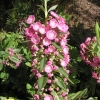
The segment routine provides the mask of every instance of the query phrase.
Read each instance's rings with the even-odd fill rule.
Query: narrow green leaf
[[[0,64],[0,72],[3,68],[3,64]]]
[[[68,100],[75,100],[83,98],[87,93],[87,88],[82,91],[78,91],[77,93],[74,93],[68,94]]]
[[[32,89],[32,87],[28,82],[26,85],[26,89],[28,90]]]
[[[55,83],[62,89],[65,90],[66,89],[66,85],[65,85],[63,80],[61,79],[63,78],[57,77],[58,81],[58,82]]]
[[[45,8],[43,6],[39,5],[38,5],[43,12],[45,12]]]
[[[55,91],[54,90],[50,93],[53,95],[54,99],[55,100],[60,100],[59,97]],[[55,99],[55,97],[56,97],[56,98]]]
[[[38,80],[38,92],[43,88],[44,88],[47,82],[47,80],[48,78],[44,76],[41,76]]]
[[[41,59],[40,64],[40,69],[43,70],[45,66],[46,62],[46,58],[45,57]]]
[[[62,67],[59,67],[57,71],[61,74],[65,76],[68,80],[70,82],[73,84],[75,84],[69,79],[68,74]]]
[[[57,49],[62,50],[61,47],[54,42],[52,42],[52,45],[56,47]]]
[[[28,65],[26,66],[31,67],[31,63],[30,62],[26,62],[25,65]]]
[[[14,63],[19,62],[19,59],[13,56],[9,58],[10,60],[14,62]]]
[[[49,12],[56,9],[58,5],[55,5],[51,7],[48,11]]]
[[[96,21],[95,28],[95,32],[98,39],[99,37],[99,26],[97,22]]]
[[[96,21],[95,28],[95,32],[97,37],[97,41],[99,44],[100,46],[100,36],[99,29],[99,25]]]

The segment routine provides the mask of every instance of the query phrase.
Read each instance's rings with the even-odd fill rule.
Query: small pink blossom
[[[97,73],[93,72],[92,73],[92,77],[96,79],[98,78]]]
[[[66,39],[61,39],[60,44],[63,48],[65,46],[67,42]]]
[[[64,92],[61,94],[63,98],[64,97],[67,95],[66,92]]]
[[[63,32],[64,32],[64,33],[68,31],[69,28],[68,25],[64,24],[58,24],[58,29]]]
[[[48,77],[50,78],[54,75],[52,73],[48,73]]]
[[[34,96],[33,96],[35,100],[40,100],[39,97],[39,95],[38,94],[34,94]]]
[[[46,27],[43,25],[41,25],[40,29],[39,27],[39,31],[41,34],[45,34],[46,32]]]
[[[31,26],[30,27],[25,29],[25,35],[28,37],[32,37],[32,36],[35,32]]]
[[[62,24],[65,24],[66,22],[66,21],[63,17],[59,17],[58,22]]]
[[[86,45],[83,43],[81,43],[80,45],[80,49],[81,48],[84,53],[85,51]]]
[[[39,44],[40,40],[40,37],[36,34],[34,34],[31,38],[31,42],[35,44]]]
[[[56,12],[50,11],[50,14],[54,17],[58,19],[59,18],[58,14],[54,13]]]
[[[50,45],[49,47],[48,45],[48,50],[50,53],[54,52],[56,48],[54,46]]]
[[[52,65],[52,61],[50,59],[47,63],[48,65]]]
[[[47,73],[51,73],[53,69],[53,66],[51,65],[46,65],[44,69],[45,72]]]
[[[51,18],[50,23],[51,28],[56,28],[58,23],[57,24],[57,20],[56,19],[52,19]]]
[[[68,65],[69,61],[68,59],[64,59],[62,60],[61,58],[60,63],[62,67],[66,67]]]
[[[48,79],[47,83],[50,84],[51,84],[52,80],[50,79]]]
[[[64,56],[65,55],[69,53],[69,48],[66,46],[65,46],[61,49],[63,49]]]
[[[36,75],[38,78],[42,76],[40,75],[42,74],[38,73]]]
[[[53,70],[57,70],[58,68],[59,67],[55,65],[53,69]]]
[[[46,33],[46,37],[51,40],[54,40],[56,38],[57,34],[54,30],[50,30]]]
[[[44,100],[53,100],[52,96],[50,95],[45,95]]]
[[[53,90],[52,86],[51,88],[50,86],[48,90],[51,92]]]
[[[35,19],[34,15],[30,15],[27,19],[26,21],[29,25],[30,24],[34,23]]]
[[[32,25],[34,30],[37,31],[40,29],[41,25],[41,23],[39,22],[37,22]]]
[[[46,36],[43,40],[43,45],[46,46],[50,45],[51,44],[51,40],[49,40]]]
[[[45,54],[49,54],[49,53],[48,49],[45,49],[44,52]]]
[[[85,41],[85,44],[88,45],[90,44],[91,38],[92,37],[88,37]]]

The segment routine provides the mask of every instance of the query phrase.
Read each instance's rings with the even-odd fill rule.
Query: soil
[[[73,17],[72,18],[70,22],[70,26],[77,25],[78,23],[82,23],[83,24],[85,29],[90,29],[88,28],[94,27],[96,20],[99,24],[100,22],[100,1],[99,0],[95,0],[95,2],[92,0],[69,0],[71,1],[67,2],[65,9],[65,12],[71,14],[72,14]]]

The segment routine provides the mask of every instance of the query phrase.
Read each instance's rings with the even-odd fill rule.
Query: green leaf
[[[26,85],[26,89],[30,90],[31,88],[32,90],[32,87],[28,82]]]
[[[44,88],[47,82],[47,80],[48,78],[44,76],[41,76],[38,80],[38,92],[43,88]]]
[[[38,5],[43,12],[45,12],[45,8],[43,6],[39,5]]]
[[[56,9],[58,5],[55,5],[51,7],[48,11],[49,12]]]
[[[3,68],[3,64],[0,64],[0,72]]]
[[[65,19],[67,20],[67,22],[71,19],[72,15],[68,15]]]
[[[46,58],[45,57],[41,59],[40,64],[40,69],[43,70],[45,66],[46,62]]]
[[[72,82],[70,83],[75,84],[69,79],[68,74],[62,67],[59,67],[57,71],[58,72],[67,78],[69,82]]]
[[[99,29],[99,25],[96,21],[95,28],[95,32],[97,37],[97,41],[100,46],[100,36]]]
[[[52,42],[52,45],[56,47],[54,48],[60,49],[58,50],[62,50],[62,48],[54,42]]]
[[[26,62],[25,65],[28,65],[26,66],[31,67],[31,63],[30,62]]]
[[[60,100],[58,95],[57,94],[53,89],[51,93],[53,95],[54,99],[55,100]],[[56,98],[55,99],[55,97],[56,97]]]
[[[19,62],[19,59],[13,56],[9,58],[9,59],[15,63]]]
[[[78,91],[77,93],[74,93],[68,94],[68,100],[75,100],[83,98],[87,93],[87,88],[82,91]]]
[[[0,74],[0,78],[4,78],[6,75],[6,73],[2,72]]]
[[[63,78],[57,77],[58,81],[56,83],[61,89],[65,90],[66,89],[66,85],[65,85],[63,80],[61,79]]]

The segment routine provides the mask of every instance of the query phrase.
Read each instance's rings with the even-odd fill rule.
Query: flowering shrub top
[[[26,21],[29,25],[29,27],[25,29],[25,32],[26,40],[28,40],[28,44],[32,55],[33,56],[33,60],[31,64],[33,74],[35,74],[38,81],[36,82],[35,87],[37,90],[36,94],[34,96],[35,100],[42,100],[43,97],[44,99],[45,100],[53,100],[54,96],[56,99],[57,97],[53,94],[57,92],[61,94],[61,97],[67,98],[66,96],[68,92],[68,83],[67,78],[70,80],[68,77],[69,71],[67,68],[69,61],[70,61],[69,50],[68,46],[65,44],[67,44],[67,40],[69,33],[68,28],[69,28],[64,18],[55,13],[56,12],[51,11],[50,14],[51,14],[44,24],[39,21],[35,21],[35,17],[34,15],[30,15],[27,19]],[[67,83],[67,89],[66,87],[65,83],[66,85]],[[62,91],[59,89],[63,89]],[[63,85],[60,84],[64,83],[63,84]]]
[[[92,66],[93,72],[92,73],[92,77],[98,80],[97,81],[99,84],[100,82],[100,56],[99,58],[97,54],[99,46],[97,43],[97,39],[96,36],[92,38],[88,37],[85,41],[85,42],[80,45],[81,50],[80,53],[82,58],[85,62],[91,66]]]

